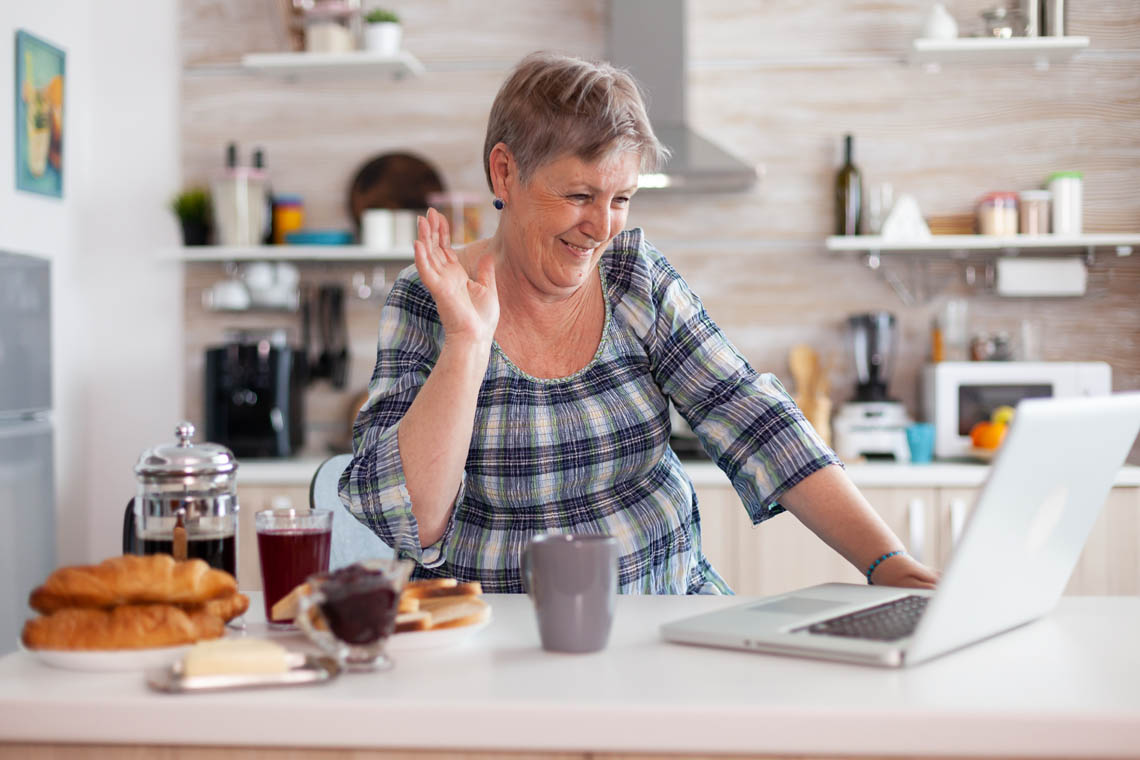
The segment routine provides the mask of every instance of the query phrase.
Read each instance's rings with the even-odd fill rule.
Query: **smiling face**
[[[612,239],[624,228],[631,198],[636,188],[641,158],[634,152],[618,152],[595,162],[587,162],[573,156],[565,156],[537,168],[527,182],[521,183],[514,172],[506,172],[501,192],[507,205],[502,222],[503,248],[507,264],[531,286],[544,295],[563,296],[577,289],[586,281]]]

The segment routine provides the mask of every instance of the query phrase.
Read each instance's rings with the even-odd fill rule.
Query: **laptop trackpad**
[[[761,603],[748,608],[750,611],[801,616],[815,615],[827,610],[844,606],[848,606],[851,602],[843,602],[796,596],[792,596],[768,602]]]

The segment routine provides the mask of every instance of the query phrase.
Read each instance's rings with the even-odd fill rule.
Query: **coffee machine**
[[[896,331],[896,318],[886,310],[849,316],[847,323],[848,333],[852,349],[857,381],[854,399],[844,404],[834,420],[833,428],[836,453],[844,460],[880,459],[906,463],[910,461],[906,429],[911,422],[902,403],[890,398],[888,391],[889,377],[894,358]]]
[[[229,448],[236,457],[286,457],[296,454],[304,442],[304,391],[307,380],[307,360],[303,352],[289,347],[284,329],[264,332],[239,332],[232,334],[224,345],[207,349],[205,375],[205,410],[207,438]]]

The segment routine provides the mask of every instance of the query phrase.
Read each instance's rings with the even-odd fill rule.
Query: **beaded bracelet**
[[[873,571],[884,561],[897,555],[903,555],[907,553],[902,550],[896,550],[884,554],[874,561],[865,572],[868,584],[874,585],[871,579]]]

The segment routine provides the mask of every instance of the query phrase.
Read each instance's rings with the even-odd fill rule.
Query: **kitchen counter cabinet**
[[[780,515],[754,527],[727,478],[722,483],[708,482],[696,487],[701,512],[702,544],[710,561],[737,593],[749,595],[771,595],[825,582],[864,582],[864,576],[790,514]],[[861,491],[913,555],[936,569],[944,569],[981,488],[973,487],[861,487]],[[1065,594],[1070,595],[1140,595],[1140,485],[1114,486],[1089,538]]]
[[[834,582],[860,583],[865,581],[863,574],[827,545],[791,514],[778,515],[754,527],[734,490],[727,483],[723,486],[702,486],[697,488],[701,516],[703,548],[713,565],[738,594],[767,596],[821,583]],[[938,541],[935,522],[936,490],[932,488],[864,488],[862,492],[914,556],[931,557]]]
[[[701,513],[701,543],[709,560],[737,594],[767,596],[821,583],[838,582],[861,583],[864,576],[792,515],[778,515],[754,527],[735,492],[725,479],[723,484],[707,483],[696,487]],[[976,488],[865,488],[860,489],[911,554],[938,570],[944,570],[980,489]],[[1111,491],[1065,591],[1066,595],[1140,595],[1140,486],[1119,485]]]
[[[523,595],[487,595],[495,615],[490,625],[461,647],[398,653],[395,668],[384,673],[346,674],[330,684],[297,688],[178,696],[149,692],[139,673],[83,673],[48,668],[23,651],[0,658],[0,757],[26,760],[86,758],[263,760],[306,757],[326,760],[561,757],[579,760],[684,756],[785,757],[789,756],[1082,757],[1135,756],[1140,743],[1140,664],[1132,637],[1120,633],[1140,629],[1140,598],[1069,597],[1042,620],[911,669],[900,671],[664,643],[658,633],[663,622],[751,601],[734,597],[624,596],[617,599],[614,627],[607,650],[586,656],[542,652],[529,599]],[[249,620],[252,634],[260,635],[257,596]]]
[[[1092,530],[1065,593],[1069,595],[1140,595],[1140,486],[1117,486],[1112,489]],[[971,511],[979,489],[940,489],[938,513],[938,553],[935,567],[944,569]]]

